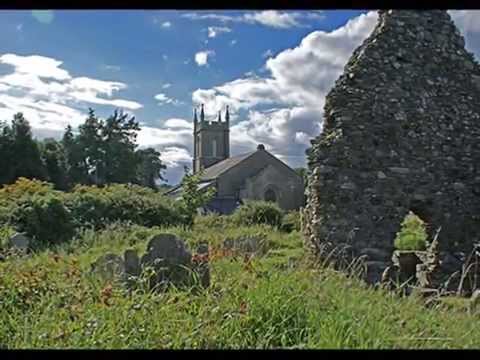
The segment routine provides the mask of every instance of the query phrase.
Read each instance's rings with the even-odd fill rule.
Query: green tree
[[[36,142],[32,138],[31,128],[28,121],[24,117],[22,113],[18,113],[14,115],[11,128],[12,138],[12,148],[13,176],[13,180],[22,177],[31,179],[35,178],[41,180],[46,179],[46,172],[42,162],[39,149]]]
[[[100,132],[102,141],[100,145],[101,154],[103,155],[99,163],[102,166],[98,167],[100,179],[105,183],[134,183],[137,178],[136,174],[137,170],[138,157],[135,153],[137,132],[140,130],[139,124],[134,117],[115,110],[113,114],[104,121],[100,123]]]
[[[87,175],[88,175],[83,155],[83,152],[79,145],[78,140],[73,133],[72,126],[68,125],[61,141],[64,152],[65,159],[66,175],[66,181],[70,189],[75,184],[87,184]]]
[[[162,162],[160,158],[160,152],[159,152],[152,148],[146,148],[137,150],[138,161],[139,161],[137,173],[138,175],[138,184],[143,185],[141,186],[149,187],[153,189],[157,189],[156,180],[165,180],[162,176],[162,171],[166,169],[166,166]]]
[[[62,143],[58,142],[53,139],[45,139],[40,145],[41,152],[43,161],[48,175],[48,180],[53,183],[56,189],[61,190],[67,190],[68,188],[66,165],[65,152]]]
[[[0,184],[8,184],[14,182],[13,149],[13,136],[11,127],[3,120],[0,124],[0,170]]]
[[[84,124],[79,126],[79,134],[75,140],[76,144],[75,149],[80,157],[81,165],[85,172],[86,179],[85,183],[93,183],[97,184],[102,182],[101,176],[102,164],[104,157],[102,145],[102,122],[97,118],[93,109],[89,109],[89,114]]]
[[[185,166],[185,174],[181,183],[182,188],[181,207],[186,217],[186,222],[189,226],[193,226],[194,219],[198,209],[207,204],[212,199],[216,192],[215,188],[209,187],[200,189],[199,185],[201,184],[201,172],[193,174],[189,172],[188,168]]]
[[[167,167],[160,161],[160,153],[153,149],[137,150],[137,133],[140,129],[139,124],[134,117],[117,110],[105,120],[98,118],[93,109],[89,109],[88,117],[79,128],[79,134],[75,136],[71,127],[67,127],[62,141],[66,162],[66,171],[68,182],[71,186],[75,184],[90,184],[105,185],[115,183],[129,183],[138,184],[156,189],[156,179],[163,179],[161,172]]]

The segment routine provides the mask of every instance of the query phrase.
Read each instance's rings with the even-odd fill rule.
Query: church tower
[[[229,126],[230,116],[228,106],[226,108],[225,117],[225,121],[222,121],[221,114],[219,110],[217,121],[205,121],[204,106],[202,103],[200,114],[200,120],[198,120],[196,108],[194,111],[194,128],[193,132],[194,140],[194,149],[193,172],[195,173],[229,157]]]

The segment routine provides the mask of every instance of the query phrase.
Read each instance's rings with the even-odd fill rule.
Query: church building
[[[215,187],[215,196],[205,208],[206,212],[214,212],[222,214],[231,214],[245,199],[260,200],[276,202],[283,210],[290,210],[297,209],[304,205],[304,187],[303,178],[291,168],[266,150],[261,143],[255,151],[230,157],[229,125],[230,117],[228,105],[222,122],[221,112],[219,112],[217,121],[206,121],[203,104],[200,113],[200,119],[198,119],[196,109],[194,111],[194,127],[193,131],[194,143],[194,150],[193,169],[194,173],[201,173],[200,189]],[[168,194],[175,197],[181,196],[182,188],[179,186],[171,190]]]

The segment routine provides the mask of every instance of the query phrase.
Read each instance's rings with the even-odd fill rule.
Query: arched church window
[[[268,189],[265,193],[264,196],[264,200],[268,202],[276,202],[277,198],[276,194],[272,189]]]

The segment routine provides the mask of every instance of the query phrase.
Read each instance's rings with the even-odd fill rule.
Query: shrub
[[[30,237],[35,238],[41,243],[57,243],[67,240],[71,237],[74,228],[90,227],[96,229],[104,228],[109,224],[117,222],[127,222],[149,227],[158,226],[180,225],[189,222],[179,203],[153,190],[135,185],[125,185],[115,184],[103,187],[77,185],[70,194],[54,190],[51,184],[35,180],[21,178],[14,184],[5,186],[0,191],[0,225],[12,225],[18,231],[25,231]]]
[[[107,224],[120,221],[129,222],[150,227],[155,226],[164,226],[182,224],[185,220],[178,206],[170,199],[150,189],[134,185],[125,185],[115,184],[100,188],[93,186],[79,186],[75,187],[72,193],[68,195],[67,206],[71,210],[77,226],[88,226],[97,229],[105,227]]]
[[[15,234],[15,230],[13,227],[6,225],[0,225],[0,249],[7,247],[7,245],[11,236],[12,236]]]
[[[283,217],[281,229],[286,232],[299,231],[301,230],[301,220],[299,211],[291,211],[287,213]]]
[[[198,189],[201,181],[202,172],[191,174],[186,173],[182,180],[181,187],[182,185],[182,196],[180,201],[180,205],[185,218],[186,225],[193,226],[195,217],[197,210],[208,203],[212,199],[216,192],[215,188],[209,187],[205,189]]]
[[[65,206],[61,197],[53,195],[46,195],[44,196],[36,194],[28,198],[23,198],[18,201],[11,215],[10,222],[18,231],[24,232],[30,237],[37,241],[33,245],[58,244],[68,240],[74,235],[74,223],[70,212]]]
[[[4,185],[0,190],[0,202],[7,202],[19,200],[21,198],[28,197],[34,195],[46,195],[55,192],[53,185],[47,182],[42,181],[38,180],[32,180],[25,178],[21,177],[16,180],[15,184]]]
[[[55,191],[52,184],[42,181],[36,180],[32,180],[25,178],[19,177],[14,184],[5,185],[0,188],[0,224],[7,224],[11,214],[14,210],[18,202],[24,199],[26,199],[34,195],[60,194],[61,193]]]
[[[248,201],[239,207],[232,216],[235,222],[240,225],[245,225],[249,226],[257,224],[264,224],[276,227],[280,227],[282,223],[283,213],[276,203],[260,201]]]
[[[10,207],[6,204],[4,204],[0,203],[0,226],[8,224],[9,218],[11,212]]]
[[[400,231],[396,235],[394,246],[399,250],[424,250],[426,247],[427,234],[426,229],[425,222],[412,212],[409,212],[402,223]]]
[[[64,204],[64,198],[62,192],[54,190],[53,185],[47,182],[19,177],[15,183],[3,186],[0,190],[0,225],[23,232],[27,233],[29,237],[34,238],[38,241],[37,246],[41,243],[58,243],[70,238],[73,234],[73,223],[70,215]]]
[[[219,229],[224,229],[232,225],[232,220],[230,216],[214,214],[206,214],[208,215],[203,215],[195,217],[194,221],[194,225],[196,228]]]

